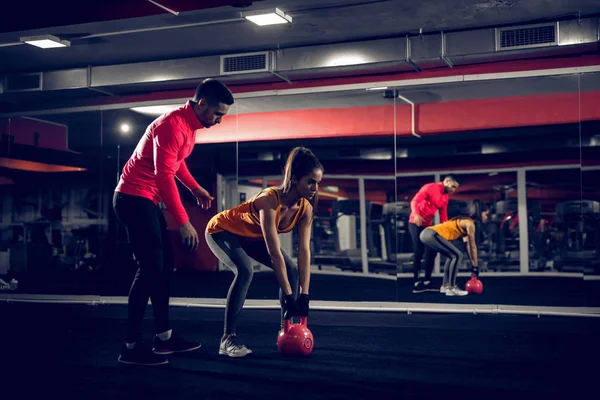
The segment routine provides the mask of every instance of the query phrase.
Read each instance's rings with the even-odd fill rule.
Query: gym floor
[[[590,318],[495,315],[423,314],[312,311],[309,317],[309,326],[315,338],[315,349],[309,357],[301,359],[284,358],[277,352],[276,339],[279,323],[277,310],[243,310],[238,327],[238,334],[255,353],[245,359],[233,359],[218,355],[218,345],[222,330],[223,309],[171,307],[172,326],[188,338],[201,341],[204,346],[200,350],[170,357],[170,365],[159,367],[135,367],[118,365],[116,361],[125,329],[126,307],[118,305],[99,306],[27,303],[0,303],[2,352],[0,356],[3,398],[10,399],[55,395],[61,398],[94,399],[171,399],[175,398],[206,399],[264,399],[287,398],[299,399],[440,398],[474,397],[481,398],[556,398],[562,395],[572,397],[590,390],[595,361],[600,355],[597,339],[600,328],[600,318]],[[152,320],[147,318],[145,326],[146,339],[151,340]]]

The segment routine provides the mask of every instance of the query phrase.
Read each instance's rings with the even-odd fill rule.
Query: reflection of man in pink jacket
[[[446,176],[442,182],[438,183],[430,183],[423,186],[414,197],[411,202],[411,211],[408,228],[413,242],[414,258],[413,264],[414,278],[414,284],[413,293],[420,293],[431,289],[431,276],[433,269],[435,254],[430,248],[426,248],[420,241],[419,236],[424,229],[432,225],[435,214],[439,209],[441,223],[448,221],[447,209],[448,201],[448,195],[456,191],[460,183],[453,176]],[[425,252],[425,276],[424,280],[419,280],[419,275],[421,267],[421,262]]]

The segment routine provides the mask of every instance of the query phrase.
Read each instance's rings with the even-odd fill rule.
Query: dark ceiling
[[[413,34],[457,30],[548,20],[571,19],[600,13],[600,3],[596,0],[440,0],[431,1],[375,0],[370,1],[348,0],[271,0],[257,1],[250,7],[242,9],[226,5],[248,3],[244,1],[215,1],[163,0],[159,1],[181,12],[177,17],[146,1],[114,0],[91,3],[70,1],[46,2],[34,6],[26,2],[13,2],[2,6],[4,14],[10,16],[2,22],[0,37],[0,73],[35,71],[126,63],[251,51],[399,36],[409,33]],[[277,6],[294,18],[294,23],[283,26],[259,27],[240,18],[240,11],[263,9]],[[72,41],[71,47],[46,51],[19,43],[21,37],[40,34],[52,34]],[[54,26],[46,27],[51,20]]]
[[[252,1],[244,0],[157,0],[153,2],[145,0],[103,0],[95,4],[91,4],[77,0],[59,0],[61,1],[41,2],[35,4],[35,12],[31,13],[31,4],[26,2],[10,2],[2,6],[4,12],[14,16],[4,21],[0,27],[0,33],[12,32],[99,22],[140,18],[165,14],[167,10],[159,6],[159,4],[179,13],[226,6],[245,7],[252,4]]]

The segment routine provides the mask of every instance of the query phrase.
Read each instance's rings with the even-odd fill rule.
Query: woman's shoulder
[[[461,225],[466,227],[467,226],[472,225],[474,224],[474,220],[469,216],[463,216],[459,218],[459,221]]]
[[[260,209],[263,208],[275,208],[279,205],[280,193],[278,187],[269,187],[262,190],[255,197],[252,201],[254,202],[255,206]]]
[[[302,197],[300,205],[303,209],[303,215],[312,215],[313,211],[313,205],[307,199],[303,198]]]

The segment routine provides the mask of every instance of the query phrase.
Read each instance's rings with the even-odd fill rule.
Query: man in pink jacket
[[[448,195],[455,192],[459,186],[459,182],[452,176],[446,176],[442,182],[436,183],[430,183],[423,186],[412,199],[411,204],[411,211],[408,229],[412,239],[414,255],[413,265],[414,279],[414,284],[413,293],[421,293],[432,289],[431,278],[436,253],[431,249],[423,245],[419,238],[422,231],[427,227],[432,226],[435,213],[439,210],[441,223],[448,221],[447,209],[448,201]],[[419,276],[421,267],[421,261],[425,253],[425,277],[422,281]]]
[[[200,347],[200,343],[190,342],[172,332],[169,321],[169,290],[170,276],[173,269],[173,254],[166,222],[158,203],[162,201],[178,226],[183,245],[192,251],[198,248],[199,238],[182,203],[176,181],[180,181],[196,198],[199,206],[206,210],[210,208],[213,197],[192,176],[185,161],[194,149],[196,133],[205,134],[205,130],[219,124],[234,102],[233,94],[222,82],[211,79],[207,79],[198,85],[193,98],[180,107],[161,116],[149,125],[130,158],[124,167],[114,194],[113,207],[120,222],[125,226],[130,245],[138,265],[138,270],[129,292],[127,333],[124,346],[119,357],[119,363],[142,365],[159,365],[169,363],[165,355],[177,352],[191,351]],[[141,342],[144,315],[149,298],[152,302],[156,334],[151,347]]]

